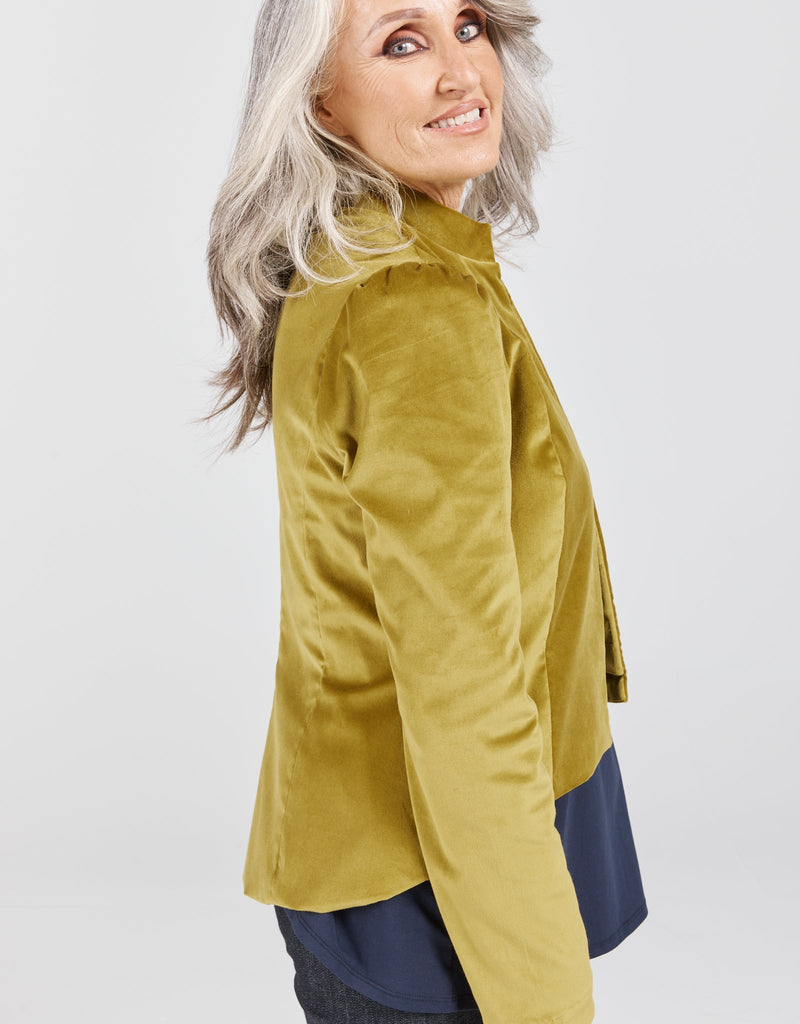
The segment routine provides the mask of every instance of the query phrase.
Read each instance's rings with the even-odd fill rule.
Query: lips
[[[430,122],[425,127],[436,129],[440,129],[448,127],[455,127],[479,120],[481,116],[481,109],[477,107],[466,113],[454,117],[450,117]]]
[[[458,105],[445,112],[436,119],[432,119],[423,127],[434,129],[452,128],[477,121],[483,116],[486,108],[486,103],[481,101],[473,100]]]

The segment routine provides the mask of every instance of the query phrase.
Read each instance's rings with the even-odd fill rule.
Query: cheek
[[[373,150],[372,155],[380,157],[379,146],[401,141],[410,142],[409,132],[419,128],[422,111],[426,109],[415,95],[413,83],[405,81],[397,82],[397,76],[375,75],[361,81],[357,90],[349,91],[342,106],[343,111],[347,111],[354,138],[367,151]]]
[[[496,53],[492,50],[489,54],[484,74],[484,80],[494,96],[495,102],[501,102],[503,91],[503,74]]]

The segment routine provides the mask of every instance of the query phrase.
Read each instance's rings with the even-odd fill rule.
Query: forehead
[[[422,19],[428,16],[455,14],[464,7],[475,6],[460,0],[386,0],[343,0],[345,20],[356,22],[361,26],[366,26],[368,31],[374,27],[379,28],[384,23],[396,20]]]

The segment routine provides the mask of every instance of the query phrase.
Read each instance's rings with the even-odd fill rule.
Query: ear
[[[329,132],[342,138],[347,138],[347,132],[337,114],[328,106],[328,101],[318,96],[314,103],[314,114],[316,119],[321,126]]]

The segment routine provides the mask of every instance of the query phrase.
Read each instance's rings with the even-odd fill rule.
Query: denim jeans
[[[308,1024],[483,1024],[478,1010],[469,1010],[445,1013],[417,1013],[391,1008],[375,1001],[349,987],[314,956],[295,935],[288,917],[281,907],[275,907],[280,930],[295,967],[294,989]]]

